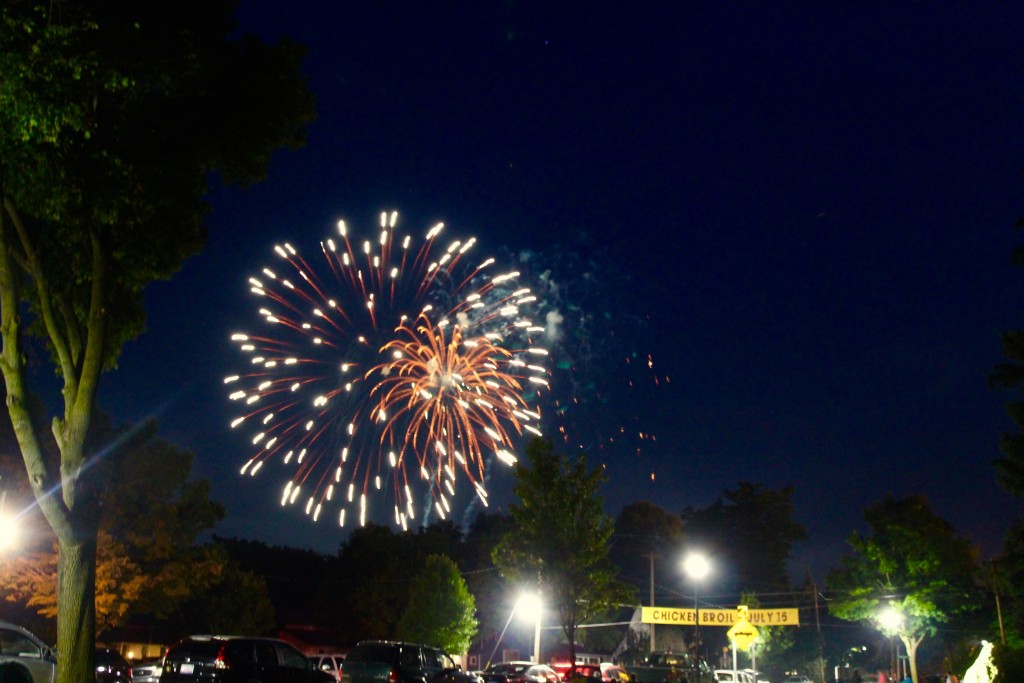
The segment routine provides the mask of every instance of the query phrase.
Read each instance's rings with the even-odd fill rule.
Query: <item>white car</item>
[[[0,622],[0,680],[26,680],[32,683],[53,683],[56,679],[56,656],[54,651],[29,631],[19,626],[6,622]]]
[[[311,659],[315,661],[318,668],[334,676],[337,681],[341,682],[344,655],[338,654],[320,654],[311,656]]]
[[[714,673],[716,681],[720,683],[770,683],[770,681],[759,672],[749,669],[734,671],[730,669],[717,669]]]
[[[131,683],[158,683],[162,668],[162,658],[147,658],[142,660],[136,661],[131,664]]]
[[[714,671],[715,679],[718,683],[756,683],[753,677],[748,673],[744,671],[736,671],[729,669],[717,669]]]

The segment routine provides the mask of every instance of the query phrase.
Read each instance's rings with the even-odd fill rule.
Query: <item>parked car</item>
[[[317,668],[330,674],[334,677],[336,681],[341,681],[343,666],[344,655],[338,654],[318,654],[311,657],[316,664]]]
[[[131,668],[131,683],[159,683],[162,666],[162,658],[147,658],[132,663]]]
[[[292,645],[279,639],[254,637],[196,635],[177,642],[168,649],[163,660],[160,683],[193,683],[200,680],[214,680],[224,683],[330,683],[335,680]]]
[[[341,683],[424,683],[484,683],[479,675],[463,671],[455,663],[451,656],[437,648],[420,644],[390,641],[360,641],[345,657]]]
[[[128,662],[117,650],[98,646],[95,650],[95,659],[96,683],[128,683],[131,679],[131,668]]]
[[[9,681],[23,680],[27,683],[52,683],[56,678],[56,656],[54,651],[28,630],[14,624],[0,621],[0,680]]]
[[[575,671],[574,679],[584,679],[590,682],[596,683],[599,681],[602,683],[629,683],[629,675],[620,667],[611,663],[602,663],[597,665],[577,665]]]
[[[716,669],[714,672],[715,680],[720,683],[756,683],[755,678],[745,671],[736,671],[729,669]]]
[[[493,664],[487,667],[481,674],[485,683],[559,683],[560,678],[553,668],[545,665],[521,661],[512,661]]]

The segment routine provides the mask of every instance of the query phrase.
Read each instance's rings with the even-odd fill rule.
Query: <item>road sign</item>
[[[735,644],[740,649],[747,651],[750,646],[759,635],[758,629],[749,622],[744,619],[739,621],[731,627],[727,633],[729,637]]]

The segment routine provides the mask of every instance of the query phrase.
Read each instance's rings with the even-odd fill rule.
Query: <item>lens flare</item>
[[[440,245],[443,223],[430,227],[418,248],[411,236],[396,233],[397,212],[381,214],[379,233],[369,238],[355,240],[342,220],[335,235],[322,240],[316,260],[308,261],[288,242],[274,247],[278,261],[247,280],[250,293],[259,300],[260,331],[232,333],[231,339],[245,358],[244,367],[223,378],[231,400],[241,406],[230,427],[246,432],[251,455],[240,470],[246,477],[275,470],[287,473],[280,500],[282,506],[301,505],[310,519],[358,519],[362,525],[382,506],[389,520],[403,528],[430,509],[443,517],[449,516],[461,478],[486,506],[485,472],[489,462],[515,463],[515,442],[525,433],[540,435],[541,413],[533,405],[550,384],[546,349],[534,343],[546,330],[528,317],[537,296],[519,282],[519,272],[494,272],[494,258],[471,264],[475,238]],[[428,492],[417,507],[415,496],[422,487]]]

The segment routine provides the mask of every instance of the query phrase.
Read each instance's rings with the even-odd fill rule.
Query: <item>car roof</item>
[[[244,640],[259,641],[286,642],[278,638],[259,636],[223,635],[199,634],[195,634],[182,639],[190,641],[221,641]]]
[[[19,625],[5,621],[0,621],[0,627],[14,630],[35,640],[40,642],[44,642],[30,631]]]

